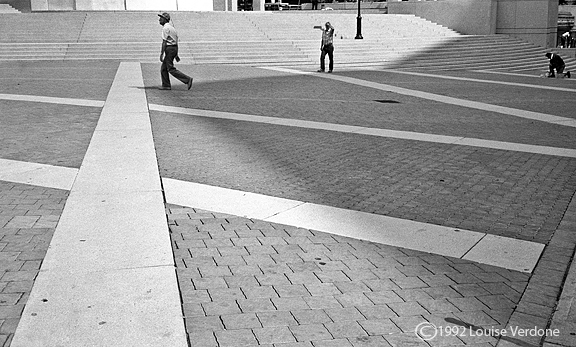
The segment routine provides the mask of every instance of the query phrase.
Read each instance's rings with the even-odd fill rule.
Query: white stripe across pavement
[[[205,210],[264,220],[270,222],[310,229],[353,238],[468,260],[518,271],[530,273],[536,265],[545,246],[544,244],[491,235],[484,233],[441,226],[385,216],[286,199],[195,183],[163,178],[163,184],[167,201],[172,204],[197,208]]]
[[[17,183],[33,185],[58,189],[67,190],[71,189],[77,174],[78,169],[42,164],[25,162],[5,159],[0,159],[0,180]]]
[[[149,106],[150,110],[171,113],[203,117],[252,122],[274,125],[278,125],[340,132],[345,133],[411,140],[445,144],[469,146],[521,152],[556,156],[576,158],[576,149],[534,145],[470,138],[404,131],[346,125],[294,119],[253,115],[216,111],[150,104]]]
[[[536,264],[544,247],[543,244],[519,240],[472,231],[452,228],[379,215],[292,200],[167,178],[162,178],[163,187],[167,203],[262,220],[299,227],[406,248],[465,259],[524,272],[531,272]],[[37,181],[32,173],[39,164],[20,162],[14,162],[13,166],[18,166],[22,172],[30,172],[26,184],[44,186],[46,177],[39,171]],[[63,182],[61,186],[71,186],[75,178],[76,169],[53,166],[49,168],[55,176],[67,177],[68,183]],[[5,173],[5,161],[0,160],[0,180],[12,181],[12,172]]]
[[[103,107],[105,103],[104,101],[93,100],[83,99],[65,98],[30,95],[6,94],[0,94],[0,100],[20,101],[59,104],[80,106],[93,107]]]
[[[567,88],[548,86],[531,84],[511,82],[490,80],[478,79],[474,78],[451,76],[443,75],[431,74],[416,72],[397,70],[375,70],[378,71],[384,71],[389,73],[393,73],[411,75],[425,77],[429,77],[443,79],[458,80],[462,81],[484,83],[493,84],[497,84],[511,86],[516,86],[526,88],[568,92],[576,93],[576,88]],[[532,77],[538,77],[536,76],[529,76]]]

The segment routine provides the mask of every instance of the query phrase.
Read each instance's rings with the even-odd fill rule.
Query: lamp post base
[[[362,24],[362,17],[358,16],[357,19],[357,33],[355,39],[363,39],[361,32]]]

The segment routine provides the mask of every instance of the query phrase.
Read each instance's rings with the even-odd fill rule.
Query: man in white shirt
[[[171,85],[169,75],[170,74],[183,83],[187,85],[187,90],[191,89],[193,78],[183,73],[174,67],[174,58],[179,62],[178,51],[178,35],[176,30],[170,22],[170,14],[165,12],[157,15],[160,17],[158,22],[163,26],[162,33],[162,49],[160,55],[160,61],[162,62],[161,69],[161,74],[162,86],[158,88],[161,90],[171,90]]]

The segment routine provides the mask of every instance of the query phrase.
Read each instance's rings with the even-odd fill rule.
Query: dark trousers
[[[325,45],[322,50],[321,52],[320,63],[320,68],[321,70],[325,70],[325,58],[326,54],[328,55],[329,59],[329,71],[333,71],[333,53],[334,49],[333,45],[329,44],[331,45]]]
[[[167,46],[165,50],[165,55],[161,67],[161,71],[162,87],[171,87],[169,75],[170,74],[183,83],[186,84],[190,81],[191,78],[174,67],[174,60],[178,53],[178,46]]]
[[[550,64],[549,66],[549,70],[551,75],[555,75],[555,71],[553,70],[556,70],[558,74],[564,73],[563,72],[565,68],[565,65],[561,65],[559,66]]]
[[[312,10],[317,10],[318,8],[318,3],[317,1],[313,1],[312,4]]]

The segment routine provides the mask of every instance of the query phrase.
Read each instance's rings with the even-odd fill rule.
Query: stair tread
[[[180,48],[182,57],[192,63],[253,63],[264,62],[272,64],[316,64],[319,56],[320,32],[312,27],[324,22],[329,14],[330,21],[336,28],[335,46],[338,64],[382,64],[420,69],[457,68],[474,68],[499,65],[497,57],[507,57],[514,62],[508,66],[547,66],[543,48],[506,35],[461,35],[454,31],[412,15],[364,14],[363,19],[364,40],[355,40],[356,18],[346,13],[323,13],[303,11],[293,11],[299,13],[287,13],[193,12],[173,12],[173,20],[181,36]],[[77,12],[55,12],[14,14],[10,13],[2,14],[6,20],[0,21],[0,60],[25,59],[125,59],[156,62],[160,41],[160,30],[156,18],[156,12],[127,11],[107,12]],[[66,30],[55,30],[52,23],[66,19]],[[19,25],[17,29],[8,31],[12,18],[17,18]],[[115,53],[118,46],[122,46],[122,53]],[[458,57],[459,62],[450,62]]]

